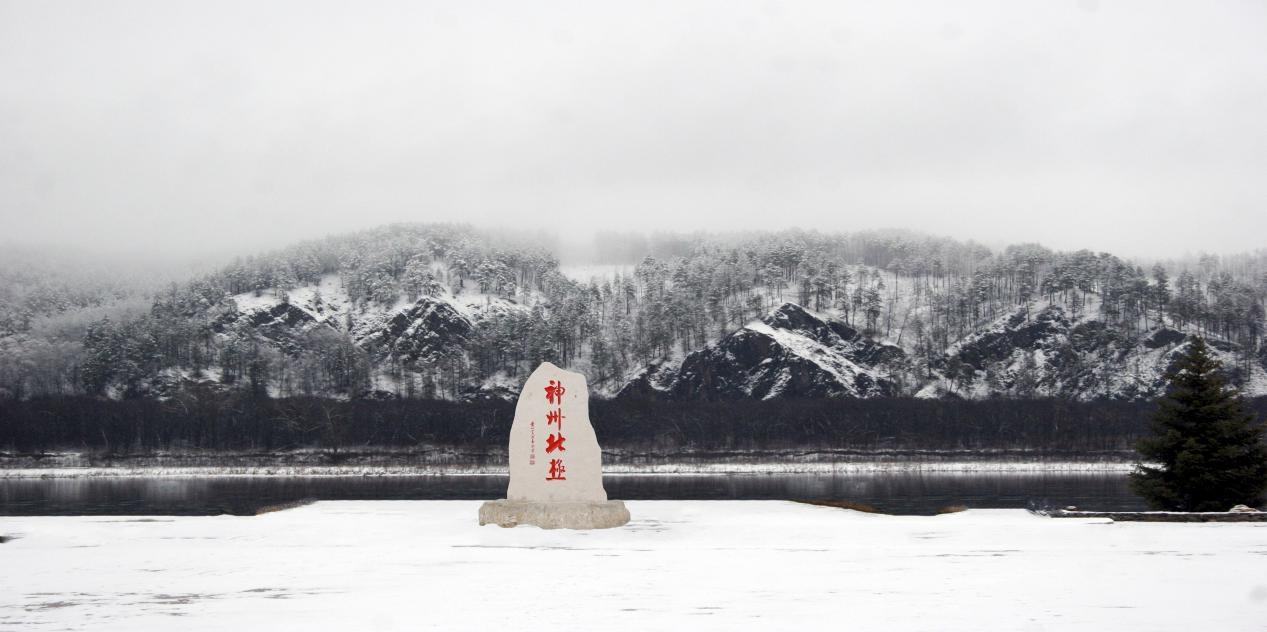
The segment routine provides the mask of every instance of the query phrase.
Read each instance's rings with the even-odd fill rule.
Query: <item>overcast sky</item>
[[[1267,247],[1267,4],[1258,0],[1192,2],[1061,0],[977,2],[690,2],[242,2],[0,1],[0,241],[175,253],[240,252],[392,221],[453,221],[574,231],[808,227],[824,229],[908,228],[991,243],[1039,241],[1054,247],[1104,249],[1130,256],[1170,256],[1198,250],[1229,252]]]

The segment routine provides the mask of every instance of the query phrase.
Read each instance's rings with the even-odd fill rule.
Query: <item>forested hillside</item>
[[[985,398],[1148,399],[1161,392],[1161,374],[1192,333],[1209,337],[1235,383],[1252,394],[1267,394],[1267,353],[1262,342],[1267,253],[1138,264],[1105,253],[1053,251],[1030,243],[995,251],[976,244],[895,231],[836,234],[809,231],[708,235],[598,235],[589,266],[559,265],[564,255],[552,241],[447,225],[394,225],[310,242],[233,262],[218,271],[147,293],[142,310],[99,310],[134,295],[99,286],[45,284],[11,271],[0,277],[0,396],[19,399],[40,395],[102,395],[114,398],[171,397],[184,390],[233,389],[271,397],[502,399],[513,396],[521,379],[543,359],[584,372],[600,395],[656,399],[907,396]],[[78,313],[79,330],[58,325]]]
[[[83,392],[79,368],[82,362],[85,334],[89,327],[102,320],[131,321],[149,312],[155,290],[173,279],[187,280],[194,265],[172,266],[149,265],[138,259],[107,258],[9,245],[0,245],[0,397],[18,398],[41,394],[69,394]]]

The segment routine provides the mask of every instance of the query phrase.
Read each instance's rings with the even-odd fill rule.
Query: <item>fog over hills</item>
[[[993,250],[977,244],[901,231],[838,233],[801,230],[735,233],[600,233],[590,261],[560,264],[558,245],[545,236],[443,224],[398,224],[306,242],[170,281],[173,271],[138,281],[41,261],[36,253],[16,258],[0,278],[0,396],[15,398],[60,394],[169,398],[188,389],[241,391],[274,397],[305,395],[338,398],[509,398],[535,364],[547,360],[586,372],[601,397],[667,399],[869,398],[873,397],[1146,399],[1162,392],[1164,371],[1193,334],[1209,337],[1233,381],[1250,394],[1267,394],[1267,355],[1262,340],[1267,254],[1198,257],[1143,266],[1104,253],[1054,251],[1032,243]]]
[[[1211,337],[1234,383],[1263,394],[1263,311],[1267,133],[1267,4],[1068,0],[1031,4],[986,0],[953,3],[735,0],[627,5],[579,2],[442,4],[384,0],[369,7],[335,0],[199,3],[182,0],[0,3],[0,398],[52,394],[150,399],[221,390],[266,397],[499,399],[515,391],[526,370],[545,359],[587,372],[601,396],[651,399],[959,397],[1151,398],[1166,367],[1192,334]]]

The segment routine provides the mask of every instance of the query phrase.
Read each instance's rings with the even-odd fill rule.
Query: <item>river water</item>
[[[973,508],[1038,508],[1074,506],[1089,510],[1144,510],[1144,502],[1130,492],[1125,474],[1119,472],[973,473],[904,471],[854,474],[757,474],[691,475],[673,474],[607,475],[604,482],[610,498],[626,500],[662,499],[683,500],[739,499],[844,500],[870,505],[888,514],[931,514],[952,505]],[[254,514],[263,508],[304,500],[384,500],[491,499],[505,497],[506,476],[463,475],[457,476],[325,477],[157,477],[0,479],[0,515],[183,515]]]

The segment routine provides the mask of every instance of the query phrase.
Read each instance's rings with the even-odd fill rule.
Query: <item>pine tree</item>
[[[1158,509],[1185,511],[1224,511],[1237,504],[1257,505],[1267,484],[1267,451],[1262,442],[1263,429],[1246,410],[1238,394],[1225,387],[1220,362],[1210,354],[1205,342],[1199,337],[1194,337],[1186,354],[1177,362],[1168,375],[1170,386],[1153,421],[1154,436],[1142,439],[1136,448],[1143,459],[1157,463],[1159,467],[1138,465],[1130,477],[1133,490]]]

